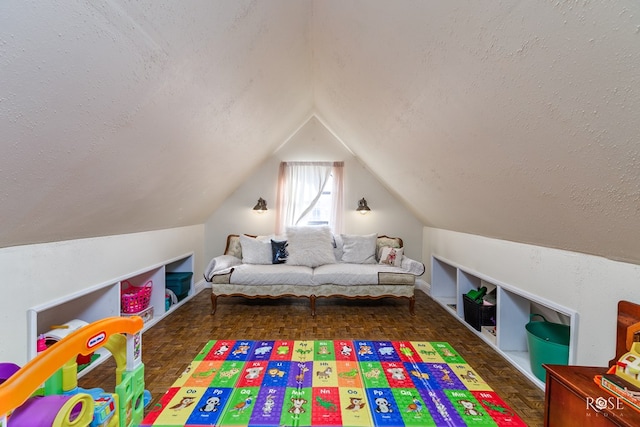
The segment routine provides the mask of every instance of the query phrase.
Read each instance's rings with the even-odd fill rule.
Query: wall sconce
[[[370,210],[369,206],[367,205],[367,201],[363,198],[358,201],[358,209],[357,207],[356,211],[363,215],[364,215],[371,211]]]
[[[267,211],[267,207],[266,202],[263,198],[260,197],[258,200],[257,204],[253,207],[253,210],[258,213],[261,214]]]

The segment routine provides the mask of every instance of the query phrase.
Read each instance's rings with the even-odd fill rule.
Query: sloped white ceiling
[[[0,161],[0,246],[152,230],[202,223],[256,166],[290,135],[292,127],[308,117],[313,108],[310,31],[311,3],[284,1],[90,1],[84,2],[4,0],[0,4],[0,132],[3,152]]]
[[[435,227],[589,253],[637,262],[640,258],[640,2],[633,1],[399,1],[315,1],[313,27],[316,107],[329,125],[371,169],[426,223]]]
[[[228,195],[314,111],[425,225],[640,262],[640,89],[640,4],[634,0],[604,1],[382,1],[378,0],[258,1],[163,0],[86,2],[6,0],[0,2],[0,222],[0,246],[7,246],[133,232],[203,223]]]

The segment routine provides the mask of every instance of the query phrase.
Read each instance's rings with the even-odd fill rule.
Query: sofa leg
[[[217,296],[213,293],[211,294],[211,298],[212,308],[211,315],[214,315],[216,311],[217,307]]]
[[[311,313],[314,318],[316,314],[316,296],[314,295],[312,295],[309,297],[310,299]]]
[[[413,296],[409,298],[409,307],[410,313],[413,317],[415,314],[415,296]]]

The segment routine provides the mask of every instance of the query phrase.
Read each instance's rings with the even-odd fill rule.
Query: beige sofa
[[[322,297],[339,297],[353,299],[403,298],[408,300],[410,312],[414,313],[416,279],[425,272],[424,264],[404,256],[402,238],[372,235],[362,236],[343,235],[330,237],[330,253],[326,246],[326,235],[318,246],[323,253],[318,261],[315,249],[305,251],[295,240],[293,230],[288,230],[287,236],[266,236],[228,235],[224,254],[213,258],[205,270],[204,276],[211,286],[212,313],[216,312],[218,296],[239,296],[250,298],[306,297],[310,299],[311,315],[316,315],[316,299]],[[276,255],[275,244],[290,245],[286,261],[271,259],[270,263],[266,259],[267,250],[260,244],[269,246],[272,256]],[[263,253],[262,261],[255,256],[258,251]],[[381,262],[381,255],[385,256]]]

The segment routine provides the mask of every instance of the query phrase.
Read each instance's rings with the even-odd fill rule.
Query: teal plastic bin
[[[191,284],[192,272],[167,272],[165,276],[165,287],[173,291],[179,301],[185,298],[189,293]]]
[[[529,351],[531,367],[532,371],[537,378],[544,382],[546,379],[546,372],[541,364],[547,364],[568,365],[570,333],[570,327],[567,325],[549,322],[541,314],[531,314],[529,323],[525,325],[527,333],[527,339]],[[541,317],[543,321],[534,321],[533,317]]]

